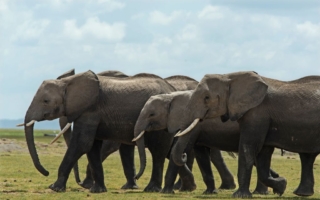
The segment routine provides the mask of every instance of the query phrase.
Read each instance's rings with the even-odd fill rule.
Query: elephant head
[[[136,141],[138,148],[140,159],[140,171],[136,176],[137,180],[142,174],[145,168],[146,164],[146,158],[144,142],[144,133],[147,132],[167,129],[169,133],[175,134],[180,129],[180,125],[179,121],[182,117],[184,108],[188,101],[191,95],[191,91],[184,91],[180,92],[175,92],[168,94],[163,94],[157,95],[150,97],[146,103],[140,113],[135,125],[134,132],[135,139],[132,141]]]
[[[189,123],[197,119],[203,120],[204,119],[220,117],[222,121],[227,121],[228,119],[235,121],[239,119],[249,110],[259,105],[264,99],[267,92],[268,86],[258,74],[254,72],[239,72],[222,75],[214,74],[205,75],[197,87],[192,95],[187,107],[190,118]]]
[[[99,95],[99,81],[97,76],[93,72],[89,71],[87,72],[55,80],[46,80],[41,84],[30,105],[26,113],[24,121],[25,127],[25,132],[28,148],[34,164],[38,171],[47,177],[49,173],[40,163],[35,146],[33,134],[33,126],[35,121],[51,120],[65,116],[70,123],[81,115],[86,110],[93,107],[97,103]]]

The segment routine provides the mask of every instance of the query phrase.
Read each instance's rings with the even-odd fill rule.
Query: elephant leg
[[[102,144],[101,151],[101,158],[102,162],[111,154],[113,153],[119,149],[121,143],[114,141],[108,140],[104,140]],[[89,189],[93,186],[94,180],[91,171],[89,163],[87,166],[86,175],[85,179],[79,185],[83,187],[84,188]]]
[[[196,189],[196,185],[194,179],[194,177],[191,171],[186,164],[180,167],[175,164],[171,156],[170,157],[169,162],[165,177],[165,185],[163,189],[162,188],[161,193],[174,193],[173,188],[174,190],[174,181],[176,180],[177,174],[178,172],[180,177],[178,182],[180,182],[181,186],[180,191],[192,191]],[[194,157],[194,151],[192,150],[188,152],[187,153],[187,161],[189,161],[190,160],[189,164],[193,165]]]
[[[104,179],[103,168],[101,158],[101,152],[102,140],[95,140],[91,149],[87,154],[87,158],[88,158],[91,171],[94,182],[93,186],[90,188],[90,192],[95,193],[97,193],[106,192],[107,190],[104,183]]]
[[[268,187],[266,186],[262,183],[260,182],[262,181],[257,180],[257,184],[255,189],[253,193],[254,194],[266,195],[269,194]],[[271,177],[276,178],[280,177],[279,176],[279,174],[275,172],[275,171],[270,168],[270,173]]]
[[[210,160],[210,149],[207,147],[196,145],[194,146],[195,156],[202,175],[204,181],[207,187],[207,189],[202,193],[205,194],[214,194],[218,193],[216,187],[215,189],[215,184],[212,170]]]
[[[72,132],[71,127],[69,127],[63,135],[65,141],[67,145],[67,147],[69,146],[70,142],[70,140]],[[80,183],[81,181],[79,173],[78,163],[77,161],[73,168],[75,179],[77,183]],[[67,124],[68,122],[67,117],[60,117],[59,120],[60,129],[62,130]]]
[[[135,146],[133,145],[131,145],[121,144],[120,149],[120,154],[123,168],[127,181],[127,183],[123,185],[121,189],[137,189],[139,188],[137,184],[136,185],[136,180],[134,179],[136,172],[134,162],[134,150]]]
[[[170,134],[165,131],[158,131],[153,133],[151,134],[153,135],[149,134],[145,135],[145,139],[146,145],[148,148],[152,156],[152,162],[153,164],[152,169],[152,173],[151,178],[149,183],[144,190],[146,192],[160,192],[161,190],[162,181],[163,175],[164,162],[167,155],[171,147],[171,145],[173,141],[171,134]]]
[[[256,166],[257,166],[258,178],[259,182],[260,182],[266,186],[269,187],[273,188],[273,192],[280,195],[281,196],[284,192],[286,188],[287,182],[285,178],[281,177],[275,177],[277,178],[272,177],[270,171],[271,159],[274,149],[274,147],[272,147],[264,146],[261,150],[257,157],[257,161]]]
[[[188,184],[186,185],[185,186],[181,179],[180,176],[178,180],[174,185],[173,188],[175,190],[186,191],[190,191]],[[194,161],[194,152],[193,147],[192,149],[187,155],[187,162],[186,164],[189,170],[192,172],[193,165]]]
[[[152,155],[152,164],[153,162],[152,169],[152,173],[151,178],[149,184],[145,187],[144,192],[160,192],[162,188],[161,189],[163,174],[162,176],[163,171],[165,158],[167,156],[163,155],[159,155],[159,153],[151,149],[153,148],[149,148],[150,152]]]
[[[221,189],[234,189],[236,186],[233,175],[232,175],[224,161],[224,160],[221,153],[219,149],[215,148],[211,148],[210,155],[212,163],[213,163],[217,170],[221,178],[222,182],[220,187],[218,188]]]
[[[301,164],[301,176],[300,183],[297,189],[295,189],[293,193],[299,196],[310,196],[314,194],[314,180],[313,167],[315,159],[316,158],[318,154],[299,153]]]
[[[65,191],[66,187],[66,183],[72,168],[78,160],[83,154],[88,153],[91,149],[93,144],[96,131],[100,120],[99,117],[101,116],[89,113],[80,117],[74,121],[74,130],[70,139],[70,143],[65,155],[59,167],[58,172],[58,178],[55,183],[49,186],[49,188],[55,191]],[[90,119],[90,121],[87,120]]]
[[[187,163],[179,168],[179,179],[181,183],[181,188],[180,186],[179,191],[191,191],[195,190],[197,186],[196,185],[193,174],[191,173],[194,161],[195,156],[194,149],[192,148],[188,148],[186,149],[187,157]]]
[[[170,157],[169,161],[168,166],[165,177],[165,183],[164,187],[161,191],[161,193],[168,193],[166,194],[174,193],[173,189],[174,183],[174,182],[176,179],[179,169],[180,168],[176,165],[174,163],[171,157]]]
[[[238,189],[234,194],[233,192],[233,197],[240,198],[248,198],[253,197],[249,189],[252,171],[253,166],[259,153],[263,147],[264,139],[267,134],[267,130],[269,129],[270,122],[268,118],[261,117],[257,118],[253,113],[248,113],[245,118],[241,118],[239,122],[240,132],[240,138],[238,150],[238,171],[237,175],[238,179]],[[268,175],[269,171],[270,166],[268,168]]]

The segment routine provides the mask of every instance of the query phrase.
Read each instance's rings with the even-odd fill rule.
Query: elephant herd
[[[60,166],[56,182],[49,186],[53,190],[59,192],[66,190],[66,183],[73,167],[77,183],[95,193],[107,191],[104,181],[102,162],[112,153],[118,150],[127,182],[123,185],[122,189],[138,189],[136,181],[142,176],[147,162],[145,148],[149,148],[152,158],[152,172],[150,180],[144,191],[151,192],[173,193],[174,189],[189,191],[196,189],[194,177],[191,171],[194,159],[196,159],[206,187],[205,194],[217,193],[210,161],[215,165],[222,181],[220,189],[234,189],[236,184],[222,157],[220,150],[229,152],[231,156],[238,152],[238,188],[233,197],[251,198],[252,194],[249,190],[252,168],[255,164],[258,176],[257,186],[253,193],[268,194],[268,187],[272,188],[274,193],[282,195],[286,189],[287,181],[270,168],[274,147],[299,153],[301,164],[301,175],[300,184],[293,193],[300,196],[309,196],[314,194],[314,185],[313,164],[320,150],[320,76],[310,76],[292,81],[281,81],[260,76],[254,72],[240,72],[225,74],[207,74],[200,82],[185,76],[172,76],[164,79],[156,75],[144,73],[128,76],[118,71],[107,71],[96,74],[91,71],[77,74],[72,70],[52,80],[45,80],[40,86],[27,110],[23,124],[29,151],[36,169],[46,177],[49,173],[40,163],[34,141],[33,126],[36,121],[59,119],[61,130],[68,147]],[[89,162],[84,180],[80,181],[77,160],[86,153]],[[134,149],[137,145],[140,159],[140,168],[137,174],[134,165]],[[167,157],[169,161],[162,188],[164,162]],[[174,185],[178,173],[181,179]]]

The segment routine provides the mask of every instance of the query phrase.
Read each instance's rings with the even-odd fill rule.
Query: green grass
[[[125,182],[120,159],[118,152],[112,154],[103,164],[104,168],[105,182],[109,192],[98,194],[93,194],[76,184],[73,173],[71,173],[67,184],[67,191],[63,193],[56,193],[47,188],[50,184],[54,183],[57,177],[57,171],[60,163],[66,150],[66,146],[61,138],[58,142],[52,145],[48,145],[53,138],[51,137],[43,137],[43,133],[49,133],[53,131],[36,131],[35,136],[36,144],[41,163],[50,173],[49,177],[42,176],[34,167],[31,159],[26,147],[23,130],[15,129],[16,130],[0,129],[0,147],[4,143],[15,143],[22,147],[22,149],[7,151],[0,151],[0,199],[98,199],[180,199],[184,199],[188,198],[197,199],[230,199],[234,190],[225,190],[221,191],[216,195],[201,195],[205,188],[198,166],[195,164],[193,172],[197,183],[197,189],[192,192],[180,192],[176,191],[175,194],[143,193],[142,191],[149,181],[151,174],[152,160],[149,152],[147,151],[148,158],[146,171],[138,181],[140,189],[136,190],[128,190],[126,191],[119,189]],[[279,156],[277,151],[272,160],[272,168],[277,171],[280,175],[286,177],[288,181],[286,192],[280,197],[273,195],[270,188],[270,195],[265,196],[259,195],[253,195],[254,199],[301,199],[291,193],[298,185],[300,178],[300,163],[298,155],[294,155]],[[307,199],[320,199],[320,186],[318,177],[320,173],[320,160],[316,160],[314,171],[316,183],[315,186],[315,194]],[[225,160],[232,173],[236,176],[237,170],[237,160],[230,157],[224,153]],[[84,177],[87,161],[84,155],[79,162],[81,178]],[[252,191],[256,183],[256,173],[254,168],[252,175],[252,182],[250,187]],[[220,178],[213,166],[217,188],[220,184]],[[136,156],[135,160],[137,170],[139,166],[138,155],[136,151]],[[165,169],[168,163],[166,160]]]

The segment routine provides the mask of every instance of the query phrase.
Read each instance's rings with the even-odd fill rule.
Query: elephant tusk
[[[178,137],[181,132],[181,130],[179,130],[175,135],[174,137]]]
[[[196,118],[187,129],[186,128],[183,132],[179,133],[176,134],[175,137],[179,137],[186,134],[192,130],[197,124],[200,120],[200,118]]]
[[[34,125],[33,124],[37,121],[35,120],[31,120],[30,122],[25,125],[28,126]]]
[[[57,133],[57,136],[49,143],[52,144],[57,140],[58,140],[61,135],[63,134],[70,128],[71,124],[72,123],[67,123],[67,124],[62,130],[58,135]]]
[[[132,142],[136,141],[142,137],[144,135],[145,131],[142,131],[137,137],[132,140]]]
[[[26,125],[23,123],[19,124],[17,124],[16,127],[20,127]]]

